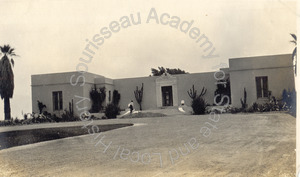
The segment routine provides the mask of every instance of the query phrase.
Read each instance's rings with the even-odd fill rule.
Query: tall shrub
[[[196,98],[192,100],[192,106],[191,104],[194,114],[197,115],[205,114],[205,112],[207,105],[204,99],[205,98],[200,97],[202,96],[197,96]]]
[[[116,90],[114,90],[113,93],[113,98],[112,103],[117,106],[119,105],[120,97],[121,99],[120,93]]]
[[[111,103],[107,105],[105,109],[105,116],[110,119],[112,118],[116,118],[118,114],[119,116],[120,112],[120,108],[117,106]]]
[[[90,110],[91,113],[96,113],[103,109],[102,103],[103,103],[106,97],[105,88],[106,87],[103,87],[98,89],[97,90],[96,85],[93,86],[95,87],[91,89],[90,93],[90,97],[92,101],[92,106]]]

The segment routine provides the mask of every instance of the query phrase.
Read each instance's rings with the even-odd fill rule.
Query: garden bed
[[[120,117],[123,118],[144,118],[149,117],[147,118],[152,117],[164,117],[167,115],[160,113],[144,112],[137,112],[139,113],[132,114],[128,114],[124,116]]]

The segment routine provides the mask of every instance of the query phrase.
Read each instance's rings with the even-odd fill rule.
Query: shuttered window
[[[264,76],[260,77],[256,77],[256,84],[257,98],[267,98],[268,96],[268,78],[267,76]]]
[[[53,109],[56,110],[62,110],[63,108],[63,102],[62,95],[62,91],[57,91],[52,93],[53,97]]]

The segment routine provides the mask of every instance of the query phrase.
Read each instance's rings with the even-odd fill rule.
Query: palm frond
[[[14,48],[10,48],[8,52],[8,54],[12,56],[16,56],[15,52],[14,51],[15,49]]]
[[[5,46],[1,47],[1,52],[5,54],[7,54],[9,51],[11,47],[8,45],[3,45]]]
[[[15,56],[19,56],[17,55],[16,55],[14,51],[16,49],[10,47],[12,46],[9,45],[3,45],[5,46],[0,46],[1,51],[4,55],[8,54],[6,55]]]
[[[14,50],[14,48],[10,48],[8,53],[12,53]]]
[[[0,46],[0,49],[2,53],[5,53],[5,51],[4,47]]]
[[[293,40],[297,41],[297,36],[295,34],[291,33],[289,34],[295,39]]]
[[[292,53],[292,58],[294,59],[297,55],[297,48],[296,46]]]
[[[13,67],[14,67],[14,62],[13,58],[11,58],[11,62]]]
[[[294,45],[297,45],[297,41],[293,40],[289,42],[296,44]]]

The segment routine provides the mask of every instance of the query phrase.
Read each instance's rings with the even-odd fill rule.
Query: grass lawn
[[[45,141],[59,139],[63,138],[88,134],[88,129],[84,128],[81,127],[83,126],[77,126],[75,127],[70,127],[48,128],[36,129],[26,130],[22,130],[5,132],[1,132],[0,135],[0,150],[12,147],[17,146],[35,143]],[[114,124],[102,125],[98,125],[99,128],[99,132],[102,132],[133,125],[133,124],[128,123],[126,124]]]

